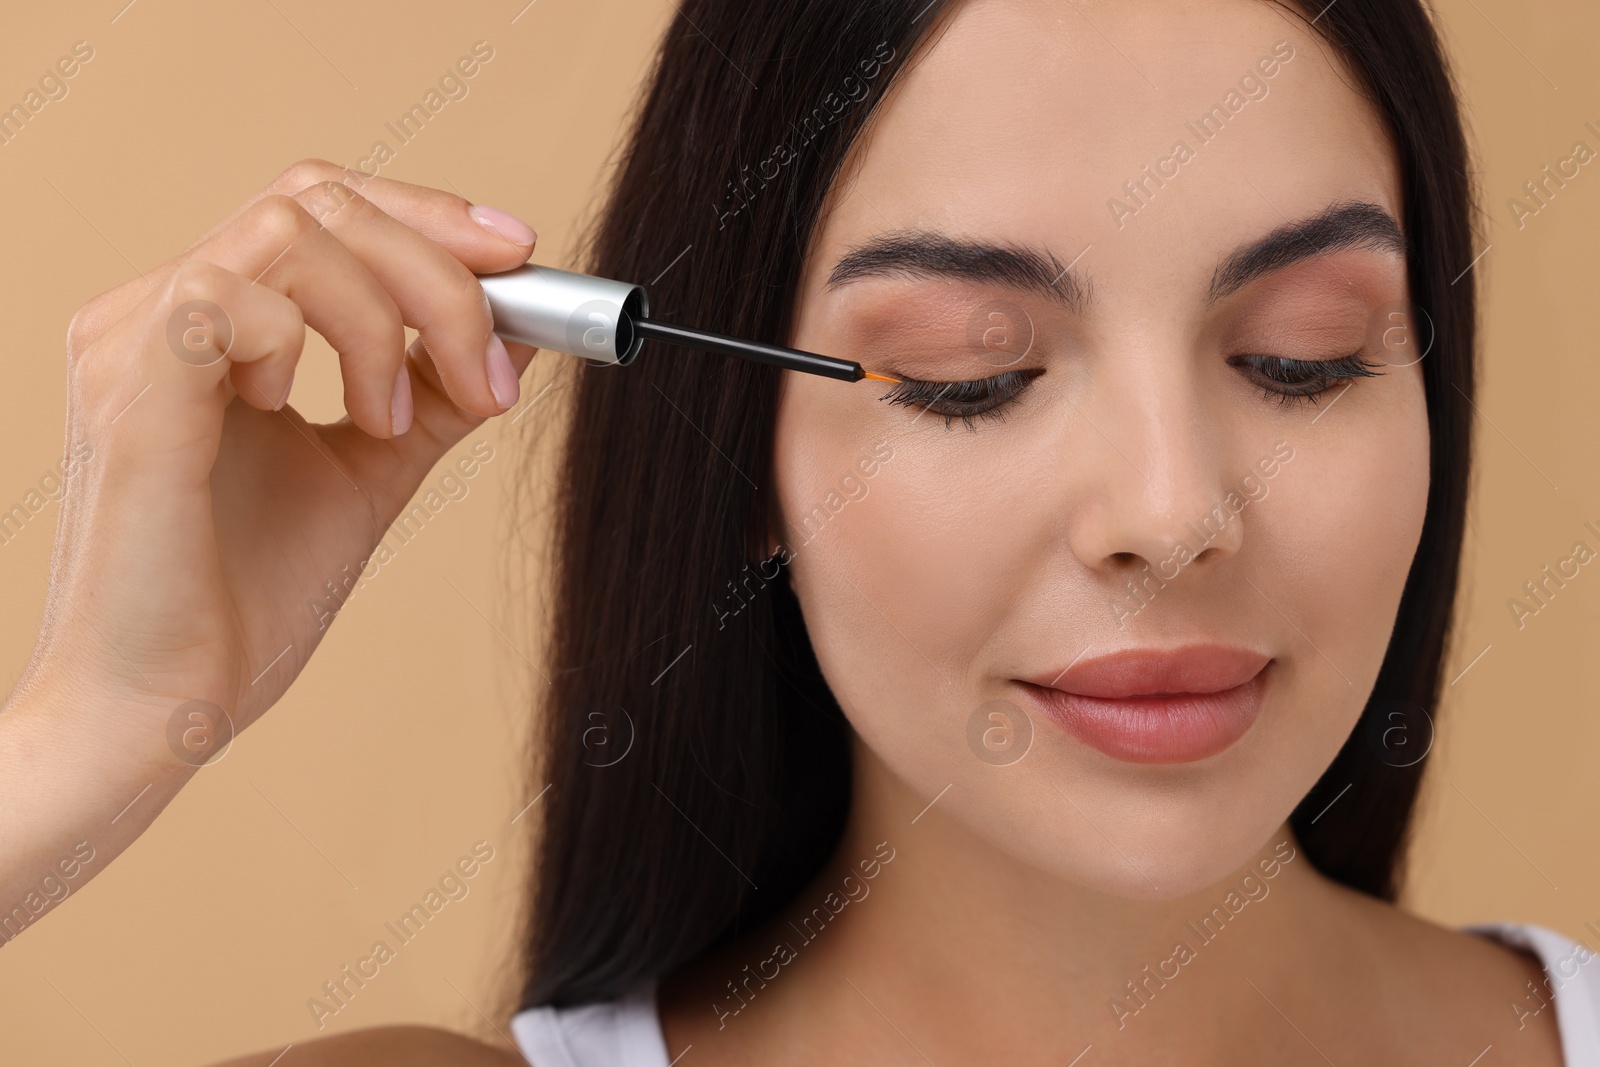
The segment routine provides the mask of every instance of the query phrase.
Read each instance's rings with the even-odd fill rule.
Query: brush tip
[[[894,383],[898,383],[902,380],[897,378],[864,371],[862,376],[867,379],[875,380]]]

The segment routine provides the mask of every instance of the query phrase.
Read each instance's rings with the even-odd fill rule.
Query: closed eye
[[[879,399],[889,403],[919,407],[944,417],[947,429],[952,419],[960,418],[967,430],[975,430],[974,417],[1003,419],[1005,408],[1017,399],[1033,379],[1044,373],[1041,368],[1008,371],[988,378],[956,381],[929,381],[903,377],[891,390]]]
[[[968,430],[976,430],[974,418],[1003,420],[1006,408],[1017,400],[1033,379],[1045,372],[1039,368],[1009,371],[982,379],[947,381],[923,380],[905,377],[879,399],[888,403],[917,407],[944,417],[946,428],[958,417]],[[1358,353],[1329,360],[1300,360],[1268,355],[1248,354],[1230,357],[1228,363],[1240,368],[1247,379],[1262,387],[1264,399],[1277,399],[1280,405],[1307,402],[1315,404],[1318,398],[1342,382],[1381,375],[1381,363],[1370,361]]]
[[[1380,376],[1383,372],[1373,369],[1383,364],[1366,359],[1358,352],[1341,358],[1325,360],[1298,360],[1282,357],[1250,354],[1230,357],[1228,363],[1241,368],[1247,379],[1262,387],[1264,399],[1277,398],[1280,405],[1308,402],[1315,404],[1319,397],[1340,383],[1362,377]]]

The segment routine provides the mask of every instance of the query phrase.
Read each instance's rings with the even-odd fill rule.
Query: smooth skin
[[[1358,248],[1296,264],[1211,307],[1202,300],[1214,266],[1231,248],[1343,198],[1380,204],[1402,222],[1393,155],[1378,124],[1312,33],[1263,0],[1062,4],[1054,0],[966,0],[887,102],[838,185],[810,254],[790,344],[859,359],[870,368],[938,381],[983,377],[965,335],[971,310],[994,298],[1024,309],[1039,335],[1025,365],[1043,371],[1002,420],[962,424],[879,401],[881,387],[786,375],[776,431],[775,484],[784,528],[798,522],[883,438],[895,455],[790,566],[821,666],[856,731],[853,813],[838,852],[785,916],[662,982],[662,1023],[669,1054],[686,1064],[1071,1064],[1211,1064],[1470,1063],[1560,1064],[1553,1013],[1519,1030],[1507,1006],[1543,975],[1533,958],[1425,921],[1337,886],[1313,870],[1285,820],[1346,736],[1376,675],[1420,526],[1429,470],[1419,368],[1392,366],[1331,405],[1279,408],[1223,359],[1236,347],[1327,359],[1405,290],[1398,258]],[[67,485],[40,648],[0,720],[0,848],[0,890],[24,890],[32,873],[151,784],[102,853],[120,852],[188,779],[164,740],[172,707],[196,697],[237,708],[240,728],[267,710],[302,667],[321,636],[294,606],[327,575],[359,560],[449,445],[498,410],[486,367],[487,315],[469,272],[514,267],[532,250],[479,228],[458,197],[374,178],[347,201],[331,163],[298,164],[174,263],[89,303],[71,327],[69,434],[92,440],[98,460]],[[1269,649],[1276,673],[1259,722],[1233,748],[1190,766],[1124,765],[1043,722],[1024,761],[996,768],[967,749],[966,717],[987,699],[1017,699],[1014,678],[1069,661],[1086,645],[1173,644],[1202,636]],[[911,227],[1048,247],[1079,263],[1095,298],[1079,315],[1005,289],[906,276],[823,284],[837,257],[878,232]],[[1106,602],[1127,572],[1166,555],[1175,537],[1280,438],[1297,450],[1271,487],[1124,632],[1113,626]],[[1294,42],[1296,59],[1136,217],[1116,228],[1103,204],[1282,38]],[[390,1027],[295,1044],[294,1064],[516,1064],[517,1053],[428,1028]],[[1121,1027],[1106,1005],[1262,862],[1283,852],[1269,890]],[[277,410],[307,325],[328,336],[344,367],[350,420],[320,428]],[[172,309],[191,297],[214,300],[240,325],[228,359],[201,369],[174,358],[165,335]],[[848,876],[869,887],[731,1018],[728,986],[771,955]],[[415,421],[398,437],[391,422],[402,322],[422,330],[407,364]],[[868,882],[860,874],[883,841],[895,851]],[[229,1061],[230,1067],[269,1067],[274,1049]],[[305,447],[310,433],[344,473]],[[250,683],[287,643],[292,653]],[[510,345],[519,372],[533,353]]]

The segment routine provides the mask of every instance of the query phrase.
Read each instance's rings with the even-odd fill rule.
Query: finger
[[[386,441],[375,440],[348,423],[318,426],[319,436],[356,483],[370,487],[376,511],[385,522],[399,512],[423,477],[470,432],[484,423],[485,419],[457,406],[444,389],[440,378],[419,336],[409,348],[407,361],[415,407],[415,422],[408,433]],[[536,356],[536,348],[508,341],[506,349],[519,376]],[[507,416],[517,420],[526,409],[526,401]],[[397,455],[405,475],[396,475]],[[537,393],[529,401],[550,402]]]
[[[408,349],[408,360],[412,371],[416,426],[425,430],[428,436],[441,441],[444,451],[484,421],[483,417],[461,408],[454,403],[423,337],[419,335]],[[519,379],[531,363],[538,349],[514,342],[505,342],[514,373]]]
[[[292,195],[327,181],[341,182],[378,206],[381,210],[439,244],[477,274],[510,269],[525,262],[535,246],[536,234],[520,220],[498,209],[477,205],[454,193],[372,175],[319,158],[307,158],[292,164],[211,231],[218,232],[260,199],[274,195]]]
[[[537,244],[537,234],[531,226],[510,212],[486,205],[476,204],[453,192],[367,175],[348,168],[339,168],[341,174],[335,179],[360,193],[390,216],[438,244],[474,273],[486,273],[511,269],[525,263]]]
[[[340,181],[373,202],[388,215],[417,230],[451,253],[476,274],[510,269],[527,262],[537,238],[526,224],[499,210],[472,203],[455,194],[363,173],[325,160],[312,158],[292,164],[176,257],[141,276],[104,292],[85,304],[73,322],[78,345],[87,345],[165,283],[177,267],[246,215],[265,197],[292,194],[324,181]]]
[[[112,448],[106,464],[137,463],[153,455],[161,458],[154,470],[193,481],[209,478],[227,400],[226,383],[234,369],[250,365],[255,380],[274,400],[281,394],[303,347],[305,328],[298,307],[285,296],[215,264],[196,259],[182,265],[138,314],[130,314],[87,349],[71,354],[71,407],[74,424],[87,423],[91,435],[128,441],[127,447]]]
[[[195,276],[184,283],[179,294],[196,290],[207,295],[171,305],[164,330],[168,348],[180,362],[201,368],[226,359],[228,377],[236,392],[248,403],[261,410],[279,410],[287,400],[305,338],[305,323],[298,304],[284,295],[203,260],[193,260],[186,269]]]
[[[517,375],[503,341],[492,332],[493,320],[485,292],[472,271],[434,241],[394,219],[345,185],[326,181],[295,194],[295,199],[366,266],[397,304],[403,323],[417,329],[442,378],[447,394],[463,408],[480,416],[496,415],[512,406],[518,397]]]
[[[321,334],[338,354],[344,389],[344,405],[352,420],[364,431],[382,439],[392,436],[395,392],[405,340],[399,309],[385,288],[354,253],[315,219],[295,197],[273,196],[261,200],[234,224],[195,250],[190,260],[212,262],[280,292],[298,304],[306,324]]]

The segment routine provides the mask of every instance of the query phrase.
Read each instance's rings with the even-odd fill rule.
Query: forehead
[[[908,66],[860,139],[833,189],[808,272],[808,287],[819,285],[841,254],[870,235],[891,229],[920,228],[1045,248],[1065,263],[1075,260],[1096,291],[1163,293],[1204,284],[1226,250],[1337,201],[1360,201],[1384,206],[1403,225],[1396,162],[1381,118],[1356,90],[1357,80],[1306,20],[1271,0],[963,0]]]

